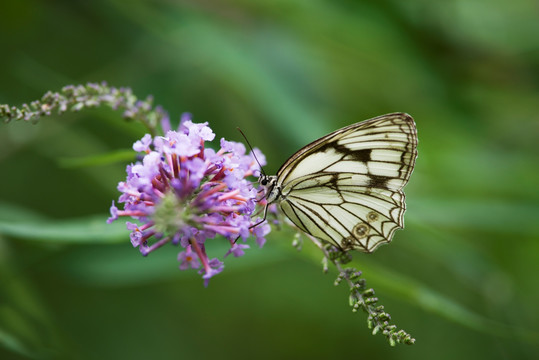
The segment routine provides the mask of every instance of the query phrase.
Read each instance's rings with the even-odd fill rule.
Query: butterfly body
[[[260,175],[259,184],[266,189],[265,196],[268,203],[277,202],[281,210],[298,228],[315,237],[331,243],[344,250],[356,249],[365,252],[372,252],[378,245],[390,242],[395,231],[404,227],[403,217],[406,206],[402,189],[407,182],[413,170],[417,153],[417,134],[415,124],[411,116],[403,113],[393,113],[384,115],[348,126],[331,133],[313,142],[302,148],[289,158],[278,171],[276,176]]]

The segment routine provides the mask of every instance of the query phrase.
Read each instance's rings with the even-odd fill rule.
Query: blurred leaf
[[[3,254],[0,263],[0,306],[0,345],[13,352],[29,358],[48,358],[59,349],[59,342],[57,337],[58,331],[53,324],[39,294],[35,290],[24,274],[20,272],[17,264],[11,263],[8,246],[3,246],[3,250],[8,252]]]
[[[11,203],[2,202],[0,205],[0,222],[7,223],[19,221],[22,219],[24,219],[29,222],[38,222],[45,221],[46,217],[30,209],[25,208],[19,205]]]
[[[457,302],[400,273],[397,273],[380,266],[374,265],[370,260],[365,262],[363,258],[361,267],[365,269],[365,277],[376,283],[377,288],[383,289],[398,299],[407,299],[412,305],[417,306],[426,311],[440,316],[463,326],[482,332],[498,336],[514,338],[523,341],[539,344],[539,332],[535,330],[520,328],[516,326],[502,323],[476,313],[461,305]]]
[[[125,240],[128,236],[128,232],[125,228],[125,223],[118,221],[111,224],[106,223],[107,215],[96,215],[78,219],[56,220],[48,219],[29,210],[18,207],[5,204],[0,204],[0,234],[28,240],[41,241],[57,243],[70,243],[74,244],[91,243],[100,243],[104,244],[117,243]]]
[[[26,347],[16,336],[1,328],[0,329],[0,345],[9,350],[13,352],[29,358],[35,358],[36,356],[31,351],[31,350]],[[3,314],[0,313],[0,320],[6,321],[2,317]]]
[[[438,226],[425,223],[419,222],[414,218],[410,218],[406,222],[412,226],[406,228],[412,233],[413,238],[408,241],[404,241],[399,245],[409,250],[413,254],[417,254],[425,259],[428,259],[434,263],[443,265],[445,269],[457,276],[466,285],[469,291],[477,292],[482,294],[485,279],[493,275],[503,273],[505,274],[504,269],[489,256],[481,251],[480,247],[458,236],[451,231],[443,230]],[[458,252],[453,250],[458,247]]]
[[[69,256],[61,256],[55,263],[61,273],[67,274],[78,283],[82,283],[101,286],[128,286],[149,284],[167,279],[199,279],[202,287],[203,281],[195,269],[181,271],[177,259],[177,254],[184,249],[176,246],[167,246],[144,257],[139,253],[138,249],[134,249],[126,237],[124,245],[113,246],[105,248],[101,246],[87,246],[69,250]],[[246,255],[238,258],[227,257],[225,264],[227,274],[237,271],[245,271],[279,262],[292,256],[291,252],[275,246],[265,246],[260,250],[256,244],[250,244],[251,248],[246,250]],[[209,257],[217,256],[221,258],[226,253],[230,246],[227,240],[218,238],[212,240]]]
[[[119,150],[100,155],[96,155],[84,157],[68,158],[64,158],[58,159],[58,163],[61,167],[70,168],[77,168],[88,167],[113,164],[120,162],[133,161],[135,153],[131,150]]]
[[[171,13],[155,13],[150,3],[138,0],[135,6],[114,0],[114,4],[121,13],[147,28],[182,53],[184,57],[199,66],[203,66],[207,76],[214,77],[231,90],[240,94],[258,107],[272,119],[266,124],[274,127],[282,137],[293,141],[308,142],[314,136],[327,133],[329,129],[321,113],[315,109],[297,92],[290,89],[295,85],[294,80],[285,73],[272,68],[268,58],[273,52],[266,53],[268,41],[280,42],[280,38],[268,39],[264,36],[279,36],[274,33],[261,33],[250,41],[244,37],[243,31],[226,26],[207,17],[202,13],[193,12],[180,23],[166,21]],[[307,57],[308,53],[301,53],[301,43],[296,43],[287,50],[295,52],[298,58]],[[295,72],[304,73],[304,67],[295,66]],[[179,10],[171,8],[172,13]],[[289,37],[282,40],[289,42]],[[312,76],[319,76],[315,72]],[[301,77],[308,78],[307,74]],[[259,51],[253,51],[255,47]]]
[[[443,227],[476,230],[503,235],[517,236],[522,235],[531,235],[539,233],[539,223],[537,219],[539,215],[539,205],[532,203],[503,201],[499,199],[479,199],[452,197],[454,198],[439,198],[407,199],[413,208],[415,222],[427,224],[432,227]]]

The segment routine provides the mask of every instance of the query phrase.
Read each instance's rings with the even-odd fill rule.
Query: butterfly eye
[[[260,182],[260,183],[262,186],[266,186],[268,184],[268,180],[265,178],[263,178]]]

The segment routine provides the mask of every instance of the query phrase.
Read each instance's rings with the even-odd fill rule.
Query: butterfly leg
[[[249,225],[249,229],[251,229],[261,224],[266,221],[267,214],[268,208],[268,204],[266,204],[266,206],[264,208],[264,214],[263,219],[254,224],[250,226]],[[240,237],[239,235],[234,241],[234,245]]]

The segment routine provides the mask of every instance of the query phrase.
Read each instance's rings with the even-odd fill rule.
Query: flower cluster
[[[260,169],[252,153],[246,156],[243,144],[221,140],[218,152],[205,146],[205,142],[213,140],[215,136],[206,123],[195,124],[185,115],[177,131],[168,130],[165,136],[152,137],[149,133],[133,145],[133,149],[144,154],[142,161],[127,167],[127,180],[119,183],[118,188],[121,193],[119,203],[125,203],[123,210],[118,209],[113,201],[109,223],[123,215],[138,220],[140,224],[127,222],[132,244],[145,255],[167,243],[178,244],[185,249],[178,256],[180,269],[199,268],[206,285],[210,278],[223,270],[223,262],[217,258],[209,259],[206,250],[206,241],[220,235],[229,240],[230,248],[225,255],[242,256],[249,246],[243,243],[252,233],[261,247],[270,228],[266,222],[253,226],[261,221],[255,215],[257,192],[246,178],[256,174]],[[265,160],[263,154],[255,150],[261,165]]]

